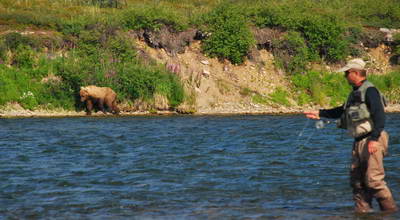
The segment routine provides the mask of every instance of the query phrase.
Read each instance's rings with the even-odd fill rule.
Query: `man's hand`
[[[316,119],[316,120],[320,119],[319,115],[319,111],[305,111],[302,113],[304,113],[306,117],[312,119]]]
[[[370,140],[368,143],[368,152],[371,154],[375,153],[378,149],[378,142],[376,141]]]

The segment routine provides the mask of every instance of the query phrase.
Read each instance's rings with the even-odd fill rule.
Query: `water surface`
[[[379,212],[360,217],[353,213],[353,205],[348,177],[352,140],[332,124],[327,124],[324,129],[317,130],[312,121],[300,116],[159,116],[141,117],[109,117],[0,119],[0,217],[7,219],[399,219],[400,215],[382,216]],[[390,144],[391,156],[386,158],[387,180],[396,198],[400,199],[400,114],[390,114],[388,118],[387,129],[391,135]]]

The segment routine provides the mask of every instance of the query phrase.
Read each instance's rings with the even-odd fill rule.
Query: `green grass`
[[[286,106],[290,106],[289,100],[287,99],[289,95],[288,91],[280,87],[278,87],[270,94],[269,95],[269,100],[274,103],[276,103],[280,105]]]
[[[297,74],[292,77],[292,82],[294,86],[294,90],[299,92],[299,93],[296,99],[300,105],[311,104],[318,104],[324,106],[336,106],[344,103],[347,98],[351,88],[347,81],[343,76],[343,74],[337,73],[329,73],[312,71],[305,74]],[[400,97],[400,76],[399,72],[392,72],[385,75],[369,75],[368,78],[387,98],[390,103],[399,103]]]
[[[311,71],[304,74],[298,74],[294,75],[291,79],[296,91],[301,91],[297,98],[297,102],[301,105],[308,104],[318,104],[324,106],[334,106],[343,103],[346,99],[351,89],[343,75],[338,73],[331,73]]]

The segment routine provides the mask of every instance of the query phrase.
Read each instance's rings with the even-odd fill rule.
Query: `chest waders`
[[[365,102],[366,93],[367,89],[371,87],[376,87],[372,83],[366,80],[359,88],[351,92],[344,106],[344,112],[341,117],[338,123],[339,128],[347,129],[350,136],[355,138],[360,137],[367,134],[371,132],[373,127],[373,122],[371,118],[370,112]],[[386,99],[379,93],[382,104],[385,108],[386,104]]]

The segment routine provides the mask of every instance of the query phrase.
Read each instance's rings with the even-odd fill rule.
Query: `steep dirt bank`
[[[315,109],[319,106],[298,106],[291,93],[290,86],[290,82],[283,70],[276,67],[275,63],[276,59],[268,48],[268,39],[279,36],[270,31],[262,37],[257,40],[259,45],[265,45],[257,50],[253,50],[248,59],[242,65],[233,65],[227,61],[221,61],[215,58],[211,58],[206,56],[201,52],[200,41],[193,41],[179,53],[171,53],[171,50],[167,48],[154,47],[146,41],[140,38],[137,39],[136,44],[142,56],[156,61],[156,62],[166,66],[170,71],[178,75],[183,81],[188,94],[192,96],[189,102],[184,103],[178,110],[184,112],[194,109],[197,114],[242,113],[294,113],[301,112],[305,109]],[[363,45],[365,56],[369,63],[369,72],[376,74],[382,74],[391,71],[390,58],[390,49],[384,44],[377,44],[372,48]],[[282,89],[288,92],[287,98],[290,104],[289,107],[275,103],[269,100],[269,95],[278,89]],[[322,65],[320,64],[312,68],[328,71],[333,71],[341,65]],[[387,109],[393,112],[398,112],[398,106],[392,106]],[[259,98],[258,101],[254,98]]]
[[[190,97],[191,103],[184,103],[181,107],[183,112],[187,108],[194,108],[196,113],[224,113],[247,112],[266,112],[285,111],[285,107],[279,106],[271,106],[252,103],[252,98],[254,94],[264,97],[272,92],[278,87],[287,88],[289,85],[283,73],[276,69],[273,64],[274,60],[272,54],[263,49],[259,53],[259,58],[263,61],[259,62],[246,61],[242,66],[233,65],[228,62],[221,62],[215,58],[210,58],[201,53],[199,41],[193,42],[190,46],[186,47],[185,52],[174,56],[169,55],[166,50],[152,48],[142,41],[137,41],[137,45],[140,51],[165,66],[181,78]]]

